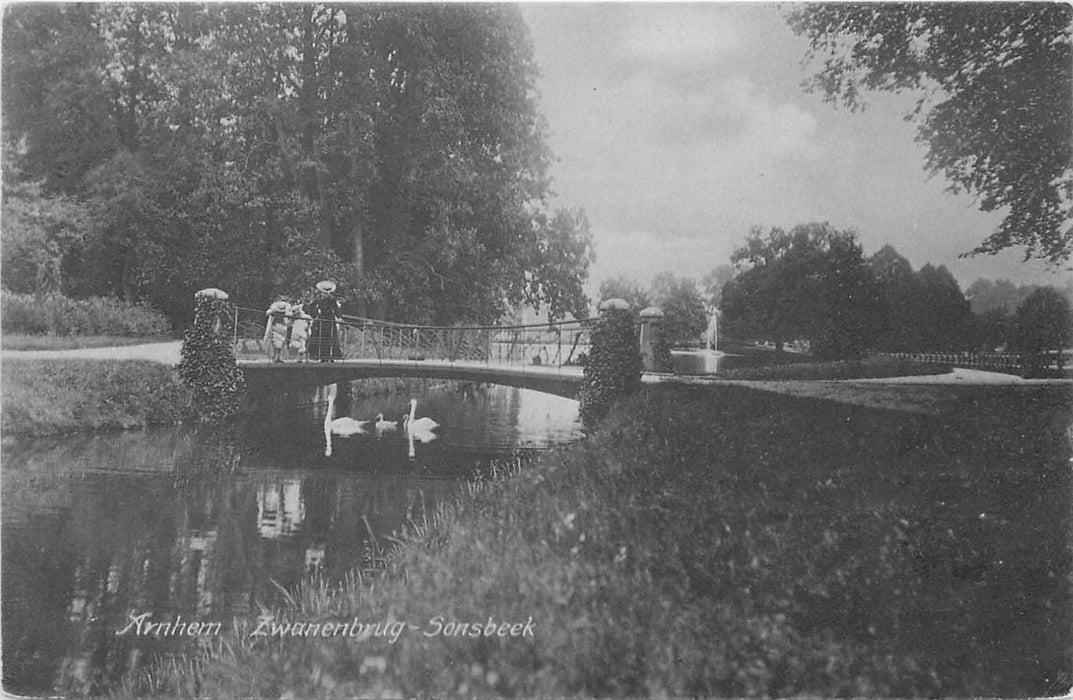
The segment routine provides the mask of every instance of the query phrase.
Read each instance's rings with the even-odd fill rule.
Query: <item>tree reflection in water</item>
[[[170,429],[40,440],[5,446],[2,492],[3,540],[3,661],[5,690],[31,694],[94,694],[106,690],[123,672],[157,653],[178,649],[182,640],[116,635],[135,613],[150,612],[154,621],[208,619],[230,621],[278,604],[279,588],[291,589],[311,572],[337,581],[356,567],[374,565],[373,539],[386,537],[454,493],[459,479],[472,475],[476,466],[528,442],[540,448],[574,439],[577,433],[575,402],[493,386],[484,402],[447,389],[421,398],[430,415],[442,416],[444,439],[417,445],[411,462],[409,444],[403,435],[360,435],[337,441],[332,456],[324,457],[325,393],[275,397],[256,417],[230,430]],[[410,396],[356,400],[339,392],[336,415],[401,415]],[[525,413],[534,418],[535,428],[518,422]]]

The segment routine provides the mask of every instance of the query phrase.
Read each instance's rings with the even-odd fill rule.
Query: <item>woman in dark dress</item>
[[[308,342],[309,359],[329,362],[342,358],[340,343],[339,315],[340,303],[334,296],[336,285],[329,281],[323,281],[316,284],[317,296],[313,301],[306,305],[305,310],[314,318],[310,332]]]

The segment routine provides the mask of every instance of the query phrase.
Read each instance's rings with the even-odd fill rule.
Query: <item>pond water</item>
[[[808,360],[807,356],[788,353],[750,349],[746,354],[699,349],[684,351],[672,351],[672,366],[675,373],[681,375],[695,375],[718,374],[726,371]]]
[[[410,394],[358,399],[352,384],[273,396],[237,429],[226,433],[180,428],[77,436],[4,444],[2,479],[3,689],[14,693],[77,695],[103,692],[127,670],[179,642],[116,634],[136,615],[149,612],[154,620],[192,619],[229,621],[277,604],[280,588],[291,589],[310,573],[338,580],[355,568],[376,568],[379,550],[409,521],[420,524],[439,502],[456,494],[460,482],[521,450],[543,450],[576,440],[580,431],[577,402],[546,394],[492,385],[455,384],[419,393],[417,413],[443,424],[426,440],[408,440],[400,428],[343,436],[326,433],[325,417],[368,419],[382,412],[393,422],[409,409]]]

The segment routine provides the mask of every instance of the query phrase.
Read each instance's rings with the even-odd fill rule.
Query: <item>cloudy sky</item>
[[[559,205],[584,208],[592,225],[597,256],[589,289],[594,292],[603,278],[624,274],[646,285],[657,272],[668,271],[696,278],[725,262],[753,225],[789,228],[798,223],[826,220],[839,229],[856,229],[868,256],[889,242],[917,268],[927,263],[946,265],[965,288],[978,277],[1064,285],[1070,273],[1035,262],[1022,262],[1022,251],[962,260],[957,257],[985,239],[1001,218],[977,210],[973,196],[949,194],[945,180],[924,171],[924,149],[914,142],[915,127],[902,119],[914,102],[912,95],[872,94],[863,114],[835,107],[800,87],[810,70],[802,65],[807,43],[790,31],[779,5],[763,3],[628,4],[568,3],[522,5],[543,75],[539,83],[542,109],[550,128],[550,143],[559,160],[552,171]]]

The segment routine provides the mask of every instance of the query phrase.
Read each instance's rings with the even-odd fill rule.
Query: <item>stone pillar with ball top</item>
[[[664,371],[658,355],[658,351],[662,329],[662,323],[664,315],[663,311],[656,307],[649,307],[641,311],[640,316],[641,321],[640,330],[640,350],[644,371]]]

